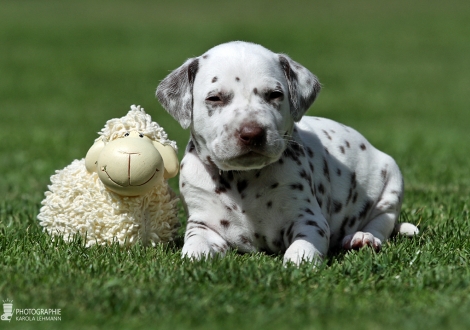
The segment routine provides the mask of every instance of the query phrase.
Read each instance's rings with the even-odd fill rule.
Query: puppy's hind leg
[[[355,249],[359,249],[366,246],[371,246],[376,252],[380,251],[383,242],[389,238],[394,228],[397,217],[397,213],[391,212],[389,213],[382,213],[374,218],[364,227],[361,230],[349,235],[345,236],[342,243],[343,248],[347,250]]]
[[[382,243],[386,240],[393,234],[398,234],[410,237],[418,234],[419,232],[418,228],[413,224],[404,222],[402,223],[397,223],[398,214],[394,213],[386,213],[378,215],[362,229],[363,230],[347,236],[343,240],[343,248],[348,250],[361,248],[365,246],[372,246],[377,252],[380,251]]]
[[[382,178],[386,183],[382,195],[370,212],[369,216],[371,220],[359,231],[353,234],[345,236],[342,243],[344,249],[358,249],[367,246],[372,246],[374,250],[379,251],[383,242],[389,238],[394,233],[400,233],[408,236],[412,236],[418,233],[417,227],[408,223],[397,223],[400,213],[403,194],[403,182],[397,166],[393,166],[395,173],[390,176],[386,175],[390,172],[382,170]]]

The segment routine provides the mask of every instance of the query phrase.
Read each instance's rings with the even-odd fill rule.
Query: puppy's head
[[[200,57],[190,59],[167,76],[157,88],[157,97],[165,109],[185,128],[191,127],[191,134],[199,156],[202,160],[214,164],[221,170],[245,170],[261,168],[279,159],[285,149],[291,134],[294,122],[299,121],[315,99],[320,89],[318,79],[308,70],[285,55],[274,53],[259,45],[243,42],[231,42],[214,47]]]

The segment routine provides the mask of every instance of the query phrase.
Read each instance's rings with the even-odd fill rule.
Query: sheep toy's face
[[[161,181],[165,171],[164,161],[157,147],[160,148],[157,143],[151,140],[139,132],[132,131],[127,133],[122,137],[107,143],[100,141],[96,142],[89,150],[85,159],[85,164],[89,172],[97,172],[99,177],[105,186],[110,190],[118,194],[125,196],[135,196],[144,194],[150,191]],[[176,154],[173,152],[175,157],[177,162]]]

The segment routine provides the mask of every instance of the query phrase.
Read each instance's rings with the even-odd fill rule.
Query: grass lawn
[[[470,7],[467,1],[310,1],[153,1],[149,0],[117,1],[1,0],[0,15],[0,300],[12,299],[14,309],[61,309],[61,321],[0,321],[0,329],[132,329],[137,328],[184,329],[470,329],[470,234],[469,211],[470,179],[470,106]],[[124,116],[132,103],[142,105],[179,145],[181,159],[188,134],[163,110],[154,97],[155,88],[163,77],[187,58],[199,55],[218,43],[237,39],[260,43],[274,51],[286,53],[318,75],[324,89],[308,114],[332,118],[357,129],[379,148],[393,156],[404,173],[406,189],[402,218],[419,225],[421,234],[413,239],[397,238],[388,241],[379,255],[369,250],[331,255],[317,271],[308,266],[283,268],[281,256],[231,254],[224,259],[191,263],[180,259],[181,239],[171,245],[148,249],[138,245],[127,250],[114,246],[84,248],[79,237],[73,243],[55,242],[42,232],[36,219],[51,174],[84,155],[107,119]],[[177,191],[177,178],[169,182]]]

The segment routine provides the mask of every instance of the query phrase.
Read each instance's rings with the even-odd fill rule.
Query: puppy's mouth
[[[276,155],[268,154],[262,152],[250,150],[249,151],[231,158],[229,158],[217,161],[214,161],[219,169],[226,171],[235,170],[243,171],[256,169],[260,169],[276,161],[280,158],[280,155]]]
[[[249,142],[245,142],[243,138],[233,139],[224,139],[220,138],[213,142],[208,149],[211,161],[218,169],[225,171],[232,171],[230,170],[243,171],[260,169],[269,165],[277,161],[281,158],[284,151],[287,145],[287,133],[282,135],[268,131],[267,133],[263,133],[263,138],[256,139],[252,138]]]

